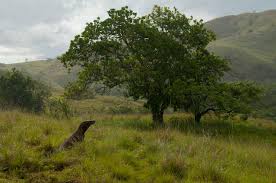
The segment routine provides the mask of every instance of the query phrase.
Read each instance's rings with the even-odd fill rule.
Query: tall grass
[[[84,142],[76,145],[72,149],[58,152],[57,147],[76,129],[84,117],[59,120],[53,119],[46,116],[28,114],[15,111],[9,112],[0,112],[0,182],[113,182],[257,182],[275,182],[276,178],[276,124],[268,121],[250,119],[246,122],[237,120],[227,121],[205,118],[201,126],[197,126],[191,122],[189,115],[182,114],[165,115],[166,126],[162,127],[152,127],[149,115],[100,115],[90,116],[98,122],[88,131]]]

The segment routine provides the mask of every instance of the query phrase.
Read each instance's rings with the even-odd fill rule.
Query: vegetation
[[[258,13],[249,13],[233,16],[229,16],[215,19],[204,24],[206,28],[210,29],[212,31],[217,35],[217,39],[208,45],[208,49],[218,55],[230,61],[231,70],[226,74],[224,78],[229,81],[252,80],[263,84],[274,85],[276,81],[276,70],[275,59],[276,57],[274,49],[276,32],[273,25],[276,25],[276,11],[272,10]],[[60,94],[62,93],[64,88],[69,82],[73,82],[76,78],[79,68],[73,69],[69,75],[66,70],[59,61],[55,60],[50,61],[39,61],[4,65],[6,64],[0,64],[0,72],[14,68],[18,70],[26,72],[33,78],[38,79],[48,84]],[[255,113],[260,116],[275,119],[276,114],[275,105],[271,104],[274,99],[273,90],[268,91],[266,97],[261,99],[263,105],[259,106]],[[122,94],[120,90],[111,91],[111,95],[121,95]]]
[[[261,103],[259,103],[252,106],[255,108],[255,116],[258,116],[263,118],[274,119],[272,120],[276,121],[276,85],[274,84],[275,85],[270,85],[265,87],[265,92],[263,97],[262,98]]]
[[[79,100],[84,99],[93,99],[95,97],[96,93],[93,89],[94,88],[86,88],[88,87],[79,82],[72,82],[74,83],[70,83],[66,86],[64,95],[65,95],[66,98],[71,99]]]
[[[151,125],[151,119],[149,115],[96,115],[63,120],[57,120],[48,117],[22,113],[15,111],[0,112],[0,145],[0,182],[99,182],[223,182],[238,182],[242,183],[253,182],[260,182],[267,183],[275,181],[276,128],[275,123],[269,121],[249,119],[246,123],[237,119],[230,121],[221,121],[212,117],[204,117],[201,127],[193,124],[190,115],[184,114],[165,115],[165,126],[156,128]],[[96,119],[96,124],[87,132],[85,141],[69,150],[60,152],[56,148],[76,129],[83,118],[90,119]]]
[[[14,65],[0,65],[0,106],[6,110],[0,109],[0,182],[58,182],[189,182],[215,182],[224,183],[237,182],[241,183],[254,182],[270,183],[276,181],[276,122],[253,117],[249,115],[253,107],[257,115],[275,117],[275,86],[271,86],[262,97],[263,104],[256,103],[263,89],[250,82],[223,82],[234,78],[231,72],[223,79],[224,72],[228,70],[228,62],[209,51],[214,51],[223,57],[230,59],[238,80],[248,79],[252,78],[251,67],[242,76],[236,61],[245,60],[254,67],[263,65],[254,80],[268,82],[270,87],[275,63],[269,59],[276,58],[272,44],[255,46],[255,42],[263,43],[275,35],[274,26],[262,26],[267,22],[262,17],[274,16],[275,11],[269,12],[240,15],[240,22],[234,17],[225,17],[206,24],[186,17],[175,9],[163,8],[156,6],[150,14],[141,17],[126,7],[119,10],[112,9],[108,12],[109,17],[103,21],[98,19],[88,24],[84,32],[72,41],[69,50],[59,59],[70,69],[74,68],[70,76],[66,76],[66,70],[57,61],[33,62],[15,65],[17,69],[6,72],[2,71]],[[79,123],[88,119],[96,120],[96,124],[88,130],[86,138],[71,149],[60,151],[58,146],[78,127]],[[54,97],[50,97],[50,91],[45,85],[22,73],[26,69],[33,78],[43,80],[55,85]],[[210,44],[215,35],[204,27],[212,28],[218,35],[219,40]],[[100,92],[109,93],[114,96],[97,96]],[[65,95],[61,96],[68,81],[72,83],[65,89]],[[79,70],[77,82],[72,82]],[[114,89],[107,92],[106,86]],[[129,98],[121,97],[126,92]],[[264,71],[268,73],[269,77],[263,75]],[[46,113],[32,113],[43,111]]]
[[[161,7],[155,6],[153,10],[149,15],[138,17],[136,13],[126,7],[119,10],[112,9],[108,12],[109,18],[102,21],[98,19],[93,22],[88,24],[84,31],[81,35],[77,35],[71,43],[69,50],[59,58],[63,62],[66,67],[70,68],[77,65],[84,69],[79,74],[79,80],[77,84],[72,85],[73,89],[78,91],[86,88],[90,83],[100,82],[107,86],[111,87],[122,85],[127,89],[127,94],[135,99],[144,99],[146,107],[150,109],[154,124],[163,124],[163,115],[165,110],[173,103],[177,103],[174,107],[176,108],[180,106],[185,108],[185,110],[191,109],[195,116],[195,120],[199,123],[202,115],[210,111],[223,112],[228,111],[241,112],[251,101],[257,98],[259,90],[248,84],[219,84],[224,73],[228,69],[227,62],[211,53],[206,48],[209,43],[215,39],[215,35],[211,31],[207,31],[204,27],[203,21],[197,21],[182,14],[176,9],[172,10],[166,7]]]
[[[46,114],[50,115],[50,116],[58,119],[67,118],[67,119],[71,117],[72,117],[73,113],[67,101],[67,100],[62,97],[52,97],[47,100],[46,110],[45,108],[45,110]]]
[[[20,72],[15,69],[11,71],[7,72],[3,75],[0,78],[0,104],[2,108],[18,107],[24,109],[35,112],[39,112],[43,111],[45,100],[50,95],[50,91],[46,86],[41,83],[37,81],[32,80],[29,76],[26,76]]]
[[[177,82],[175,87],[173,90],[175,99],[174,106],[180,108],[189,109],[186,111],[194,113],[196,123],[200,123],[201,117],[211,111],[221,115],[221,114],[230,116],[240,114],[248,115],[252,111],[253,103],[257,103],[262,93],[262,89],[254,84],[249,82],[229,83],[217,83],[210,85],[206,85],[205,83],[193,84],[188,85],[183,82]]]
[[[144,101],[138,100],[140,101],[134,101],[131,99],[123,97],[107,96],[97,96],[93,99],[79,100],[68,100],[68,103],[71,108],[73,112],[74,116],[80,116],[84,115],[85,116],[89,114],[90,115],[97,115],[104,114],[102,115],[111,114],[113,115],[118,114],[141,114],[150,113],[148,112],[150,111],[143,107]],[[172,113],[172,110],[168,110],[167,113]]]
[[[22,72],[27,73],[34,79],[42,81],[58,92],[62,91],[66,85],[70,82],[71,82],[76,79],[77,71],[77,69],[71,71],[68,75],[68,71],[64,68],[62,64],[55,59],[56,60],[44,61],[35,61],[22,63],[10,64],[6,64],[0,65],[0,72],[2,71],[11,70],[12,68],[16,68],[17,70]]]
[[[203,23],[187,18],[175,9],[173,11],[168,8],[163,8],[156,6],[153,10],[151,14],[139,18],[136,13],[126,7],[119,10],[111,9],[108,13],[110,17],[103,21],[98,19],[88,25],[83,33],[79,35],[72,41],[69,50],[59,58],[67,68],[77,65],[83,67],[83,71],[79,74],[79,83],[84,86],[94,82],[102,82],[107,86],[112,87],[123,84],[126,88],[129,96],[134,97],[134,99],[146,99],[145,106],[151,109],[153,120],[156,124],[162,124],[164,111],[170,106],[170,87],[177,79],[186,78],[188,74],[187,68],[193,64],[189,58],[194,57],[198,54],[204,55],[205,47],[214,37],[212,33],[203,28]]]

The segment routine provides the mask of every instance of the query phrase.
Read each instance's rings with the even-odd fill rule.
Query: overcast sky
[[[6,63],[23,62],[26,60],[34,60],[50,58],[54,58],[64,52],[68,48],[70,40],[77,34],[81,33],[84,28],[86,23],[92,21],[97,17],[106,17],[106,11],[112,8],[118,8],[126,5],[140,14],[144,14],[150,12],[154,4],[165,6],[176,7],[188,16],[192,15],[197,18],[207,21],[217,17],[235,14],[239,14],[245,12],[262,11],[270,9],[276,9],[276,0],[128,0],[63,0],[0,0],[0,63]]]

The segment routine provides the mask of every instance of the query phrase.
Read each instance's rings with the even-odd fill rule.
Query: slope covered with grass
[[[0,182],[126,182],[237,182],[272,182],[276,180],[276,171],[275,167],[276,161],[276,128],[275,123],[253,120],[246,122],[236,120],[223,122],[216,119],[206,118],[201,127],[195,126],[190,121],[190,116],[185,114],[166,115],[166,126],[157,128],[151,127],[150,116],[146,115],[94,115],[86,118],[96,119],[97,123],[88,130],[85,141],[69,150],[59,152],[57,148],[78,126],[83,117],[69,120],[57,120],[44,116],[40,116],[14,111],[10,112],[0,112]]]
[[[77,71],[78,70],[74,70],[70,73],[68,73],[68,71],[59,61],[55,60],[50,60],[46,61],[35,61],[22,63],[14,64],[6,64],[0,65],[0,71],[7,70],[11,70],[9,69],[15,68],[28,74],[33,78],[37,80],[40,80],[51,86],[54,89],[59,90],[63,90],[63,89],[68,83],[68,82],[72,81],[76,79]]]
[[[217,54],[226,58],[231,61],[232,70],[228,76],[228,79],[249,80],[253,80],[266,83],[276,82],[276,54],[275,50],[276,46],[276,9],[259,13],[247,13],[239,15],[219,18],[206,23],[206,27],[215,32],[217,36],[217,41],[209,45],[210,49]]]

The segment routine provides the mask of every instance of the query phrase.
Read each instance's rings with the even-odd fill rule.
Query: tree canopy
[[[216,88],[219,84],[224,73],[229,69],[227,61],[211,53],[207,49],[207,45],[215,39],[215,34],[205,28],[202,20],[198,21],[191,17],[187,17],[176,9],[172,9],[165,7],[155,6],[150,14],[143,16],[139,16],[127,7],[124,7],[118,10],[112,9],[108,11],[108,19],[102,20],[99,18],[88,24],[82,34],[78,35],[71,42],[69,50],[59,58],[64,65],[69,68],[76,66],[83,68],[79,75],[79,82],[84,89],[86,85],[96,82],[112,87],[120,85],[126,88],[128,96],[138,99],[146,99],[145,106],[151,110],[154,123],[163,124],[163,111],[173,104],[176,108],[180,106],[175,100],[182,99],[185,93],[185,99],[182,104],[187,103],[187,92],[192,89],[198,89],[212,87]],[[185,107],[193,108],[192,105],[185,105]]]

